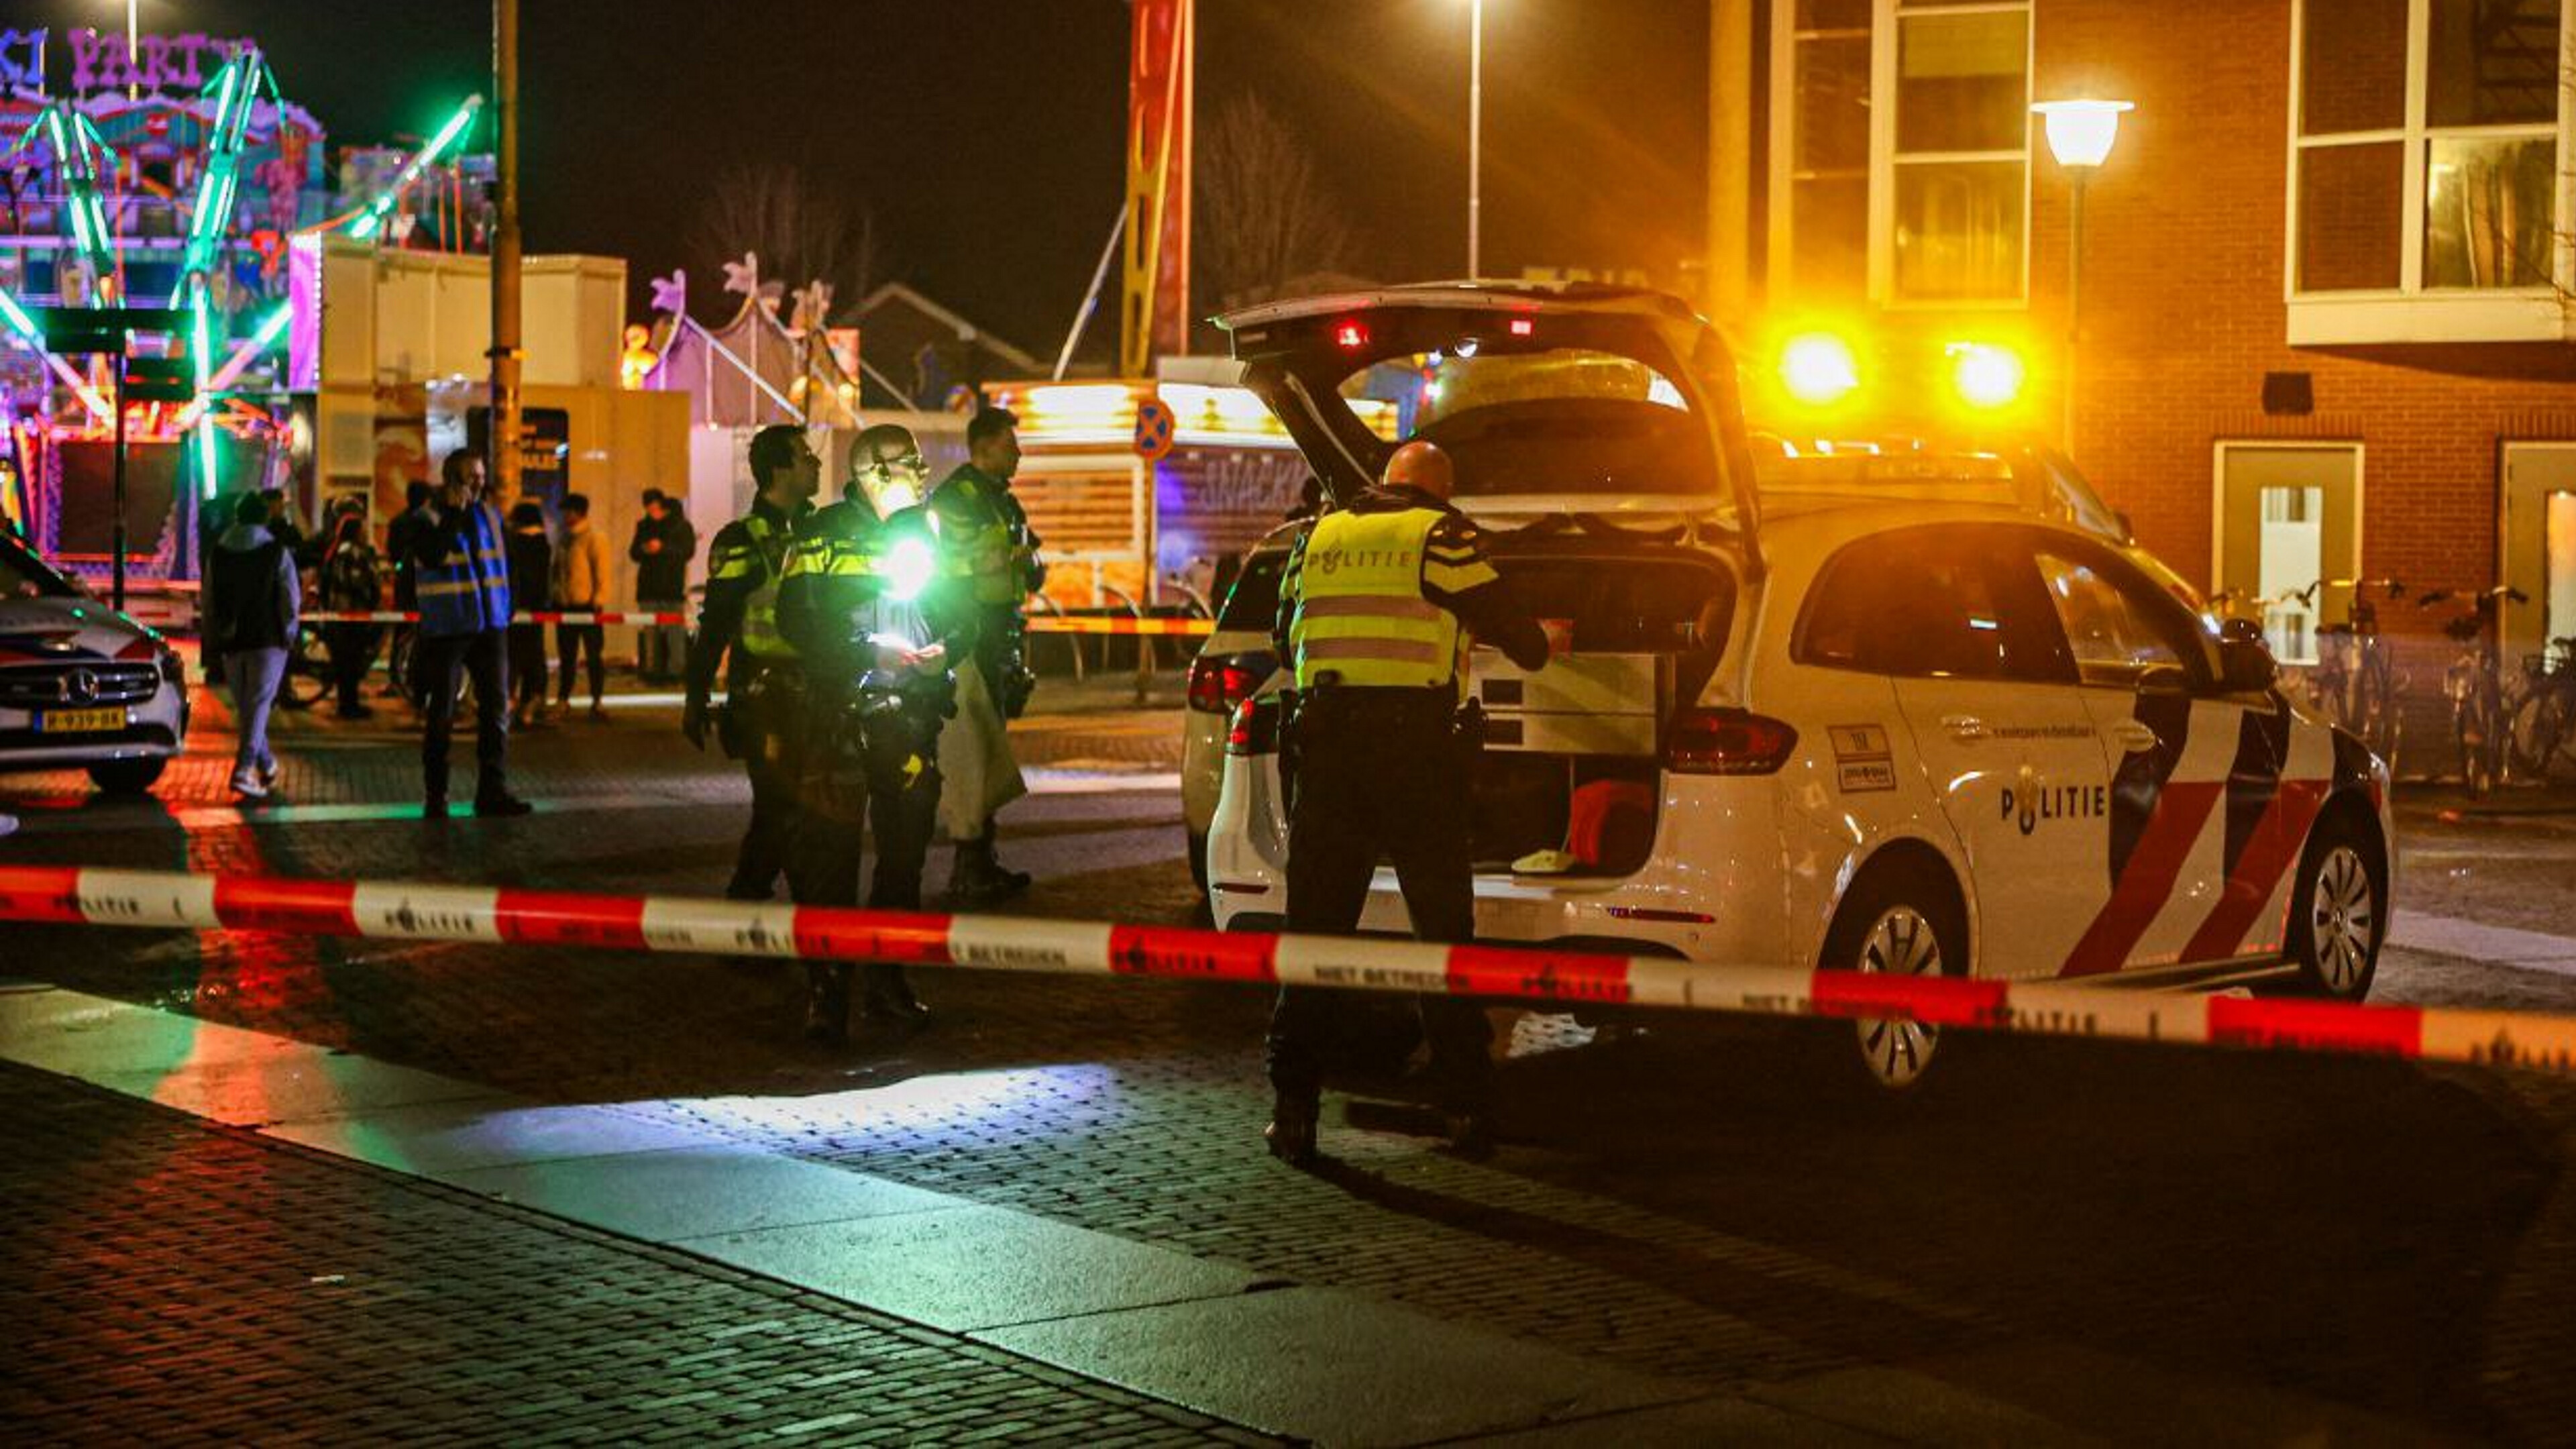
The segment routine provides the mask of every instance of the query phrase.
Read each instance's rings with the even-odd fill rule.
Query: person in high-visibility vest
[[[508,791],[505,762],[509,717],[509,692],[505,632],[513,612],[501,516],[485,498],[485,465],[481,455],[460,449],[442,460],[440,487],[405,540],[415,566],[419,637],[417,670],[428,694],[422,748],[426,819],[444,819],[448,813],[450,735],[463,683],[470,675],[476,695],[478,772],[474,808],[476,815],[507,817],[528,814],[532,807]]]
[[[1476,742],[1461,713],[1470,632],[1527,670],[1542,667],[1551,653],[1546,633],[1510,596],[1475,525],[1450,505],[1455,473],[1446,453],[1419,440],[1394,451],[1380,487],[1321,517],[1297,545],[1283,575],[1274,641],[1294,674],[1287,914],[1290,932],[1346,935],[1356,929],[1380,857],[1392,859],[1416,938],[1452,944],[1472,939],[1474,908],[1468,820]],[[1300,1166],[1314,1162],[1323,1040],[1330,1028],[1330,991],[1283,988],[1271,1023],[1266,1056],[1276,1102],[1266,1135],[1272,1154]],[[1454,1146],[1470,1155],[1490,1149],[1490,1028],[1475,1002],[1428,995],[1419,1002],[1440,1107]]]
[[[938,746],[943,721],[955,710],[951,645],[964,639],[931,592],[940,568],[935,523],[919,501],[928,469],[909,430],[880,423],[855,438],[852,475],[842,500],[817,512],[800,532],[780,594],[779,623],[804,662],[809,700],[797,822],[787,864],[791,895],[800,905],[855,906],[865,836],[875,835],[876,861],[866,903],[874,909],[917,911],[942,788]],[[806,1034],[821,1045],[846,1041],[852,972],[847,962],[808,963]],[[864,967],[859,1013],[872,1024],[918,1026],[928,1015],[897,963],[873,961]]]
[[[786,867],[797,802],[797,742],[802,726],[802,679],[796,654],[777,622],[778,597],[794,535],[819,488],[820,462],[802,428],[779,424],[758,431],[749,445],[749,465],[757,490],[749,513],[725,525],[710,543],[705,601],[696,638],[686,651],[687,693],[681,728],[692,745],[703,751],[711,713],[710,700],[720,657],[725,663],[727,702],[716,733],[727,757],[742,760],[751,786],[752,813],[725,895],[733,900],[770,900]]]
[[[1021,458],[1014,414],[990,407],[972,417],[967,427],[968,461],[950,473],[929,497],[948,565],[942,587],[951,613],[972,626],[972,669],[960,676],[956,722],[943,735],[942,764],[948,785],[941,812],[956,850],[948,894],[956,905],[970,909],[1007,899],[1027,889],[1031,876],[1002,866],[995,851],[996,813],[1027,790],[1011,749],[1006,721],[1022,714],[1035,681],[1025,662],[1023,606],[1044,583],[1045,569],[1036,556],[1040,543],[1010,485]]]

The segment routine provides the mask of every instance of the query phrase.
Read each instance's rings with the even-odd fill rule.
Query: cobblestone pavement
[[[551,1100],[620,1103],[781,1151],[1405,1306],[1617,1363],[1786,1403],[1857,1371],[1898,1365],[2013,1402],[2056,1409],[2118,1377],[2345,1407],[2399,1427],[2535,1442],[2563,1438],[2576,1418],[2576,1316],[2564,1311],[2576,1274],[2576,1096],[2539,1078],[2339,1061],[1958,1037],[1919,1098],[1881,1099],[1857,1090],[1836,1033],[1701,1023],[1602,1034],[1524,1022],[1503,1077],[1508,1141],[1484,1164],[1437,1151],[1396,1083],[1327,1109],[1328,1172],[1293,1175],[1259,1154],[1258,997],[1179,983],[936,975],[922,989],[939,1014],[930,1031],[823,1054],[796,1041],[789,969],[659,958],[171,933],[120,938],[25,928],[6,971],[333,1045]],[[392,732],[289,740],[289,799],[348,801],[346,818],[262,822],[210,802],[180,770],[159,805],[72,801],[59,779],[0,783],[30,821],[0,858],[707,893],[725,874],[743,796],[738,778],[669,740],[667,712],[527,738],[516,778],[546,809],[524,821],[431,826],[366,806],[406,798],[403,740]],[[1193,909],[1167,787],[1032,798],[1007,815],[1006,854],[1040,873],[1030,913],[1176,921]],[[1152,741],[1172,717],[1100,715],[1083,728],[1038,720],[1029,742],[1083,768],[1169,768]],[[2391,959],[2388,985],[2460,992],[2473,967],[2430,955]],[[2184,1409],[2170,1399],[2103,1431],[2121,1440],[2174,1437]],[[2261,1438],[2242,1420],[2219,1419],[2211,1438]],[[2044,1369],[2063,1350],[2107,1371]],[[2474,831],[2441,848],[2510,848]]]
[[[677,1253],[634,1243],[416,1179],[316,1156],[20,1068],[0,1066],[0,1117],[11,1123],[14,1149],[0,1167],[12,1223],[0,1251],[12,1305],[0,1328],[9,1368],[0,1413],[15,1442],[167,1443],[460,1437],[528,1443],[809,1437],[819,1441],[1180,1444],[1261,1442],[1256,1437],[1021,1358]]]

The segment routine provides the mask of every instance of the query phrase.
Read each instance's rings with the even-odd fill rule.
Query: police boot
[[[957,840],[950,882],[950,896],[957,905],[970,909],[996,903],[1014,896],[1027,887],[1030,878],[1024,874],[1001,871],[994,857],[989,837]]]
[[[1296,1168],[1311,1168],[1319,1159],[1317,1140],[1319,1105],[1315,1100],[1279,1095],[1274,1098],[1273,1116],[1264,1133],[1270,1154]]]
[[[846,1045],[848,1038],[849,990],[849,966],[842,963],[807,963],[807,991],[804,1033],[808,1040],[818,1045],[833,1047]]]
[[[931,1013],[914,995],[900,967],[876,962],[865,967],[865,986],[860,1007],[862,1018],[873,1024],[901,1027],[910,1027],[923,1023]]]
[[[996,846],[998,822],[988,821],[986,832],[982,838],[982,852],[994,878],[1002,887],[1006,895],[1015,896],[1027,890],[1033,882],[1033,876],[1027,872],[1009,869],[999,861]]]

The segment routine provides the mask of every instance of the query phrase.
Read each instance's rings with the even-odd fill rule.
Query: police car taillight
[[[1253,756],[1271,753],[1276,745],[1278,707],[1275,700],[1246,699],[1235,708],[1227,739],[1227,753],[1231,756]]]
[[[1798,739],[1796,729],[1779,720],[1732,708],[1700,709],[1682,710],[1673,720],[1666,747],[1665,767],[1677,773],[1712,775],[1756,775],[1774,773],[1782,767],[1794,751]]]
[[[1187,703],[1191,710],[1226,715],[1255,694],[1263,676],[1237,657],[1200,657],[1193,661],[1188,678]]]

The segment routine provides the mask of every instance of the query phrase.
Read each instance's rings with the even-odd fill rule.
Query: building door
[[[2503,623],[2508,658],[2541,652],[2547,640],[2576,636],[2576,443],[2532,443],[2505,445],[2502,518],[2503,580],[2527,596],[2526,603],[2508,603]]]
[[[2232,597],[2231,612],[2260,620],[2276,657],[2286,664],[2315,663],[2317,627],[2348,620],[2352,593],[2348,588],[2319,589],[2311,602],[2289,597],[2320,579],[2351,579],[2359,574],[2361,448],[2356,444],[2221,443],[2218,447],[2218,521],[2216,588]]]

